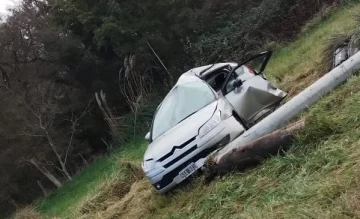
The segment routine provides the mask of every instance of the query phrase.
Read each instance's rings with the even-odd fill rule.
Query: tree
[[[47,161],[47,163],[56,168],[63,173],[68,180],[72,180],[71,174],[69,172],[67,166],[68,157],[73,147],[74,136],[78,130],[79,122],[89,111],[92,102],[91,100],[85,109],[80,115],[76,116],[72,109],[64,108],[57,102],[62,99],[64,91],[61,89],[64,85],[53,86],[50,84],[46,84],[41,87],[41,83],[39,86],[25,95],[23,103],[36,119],[36,121],[30,120],[30,123],[26,124],[26,129],[23,133],[30,137],[34,137],[45,138],[49,147],[56,157],[56,162],[42,158],[42,159]],[[58,130],[59,126],[55,126],[57,121],[56,121],[59,116],[62,120],[70,123],[70,128],[66,128],[64,132],[59,132]],[[30,158],[30,162],[38,168],[39,165],[35,165],[34,158]],[[68,112],[72,112],[70,118],[66,118],[63,114],[68,114]],[[68,138],[66,144],[62,146],[64,137]],[[59,184],[52,180],[57,187]],[[51,180],[48,176],[50,174],[44,174]],[[61,133],[61,137],[57,136]],[[42,171],[43,173],[49,171]]]
[[[46,190],[61,186],[64,180],[71,180],[73,174],[86,165],[86,160],[93,151],[86,138],[91,134],[86,133],[98,125],[101,130],[101,123],[93,123],[96,114],[90,103],[93,95],[80,82],[74,78],[79,61],[84,55],[80,41],[68,34],[61,33],[53,27],[49,13],[49,8],[45,1],[25,0],[20,8],[14,9],[12,14],[5,23],[0,24],[0,147],[0,172],[1,176],[0,185],[0,211],[5,213],[40,196]],[[96,139],[97,133],[92,132],[91,137]],[[108,129],[104,128],[102,132],[106,133]]]

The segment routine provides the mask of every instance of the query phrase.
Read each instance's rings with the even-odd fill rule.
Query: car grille
[[[187,161],[180,165],[176,168],[170,172],[163,176],[162,180],[161,180],[155,184],[152,185],[156,188],[155,189],[159,190],[165,187],[171,183],[172,183],[174,179],[179,173],[179,172],[185,168],[190,164],[194,162],[196,162],[200,159],[204,158],[210,154],[214,149],[215,148],[209,148],[204,150]]]
[[[174,153],[177,149],[181,149],[185,147],[189,144],[195,140],[196,136],[192,138],[179,146],[174,146],[171,151],[159,159],[157,160],[160,162],[164,161],[165,160],[174,154]]]
[[[195,145],[195,146],[191,148],[179,156],[172,160],[163,166],[166,168],[170,167],[171,166],[177,162],[191,153],[197,149],[197,145]]]
[[[154,189],[160,190],[165,187],[172,183],[174,179],[179,173],[181,171],[189,165],[189,164],[194,163],[201,159],[206,157],[217,148],[222,147],[229,143],[230,141],[230,136],[229,134],[226,136],[218,142],[212,147],[204,150],[187,161],[180,165],[176,168],[170,172],[164,175],[162,179],[158,182],[152,185],[156,188]],[[178,157],[168,163],[168,164],[164,165],[165,168],[167,168],[174,164],[189,154],[197,149],[197,145],[196,145]]]

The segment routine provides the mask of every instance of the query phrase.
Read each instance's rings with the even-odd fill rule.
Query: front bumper
[[[216,127],[203,137],[201,138],[198,136],[190,143],[187,146],[180,150],[174,155],[165,160],[161,164],[165,169],[160,173],[154,176],[147,176],[149,180],[153,185],[158,192],[163,193],[167,192],[180,183],[185,180],[178,174],[191,163],[195,163],[199,170],[203,166],[207,156],[213,151],[218,148],[224,146],[236,138],[245,131],[245,128],[232,116],[225,120],[224,120]]]

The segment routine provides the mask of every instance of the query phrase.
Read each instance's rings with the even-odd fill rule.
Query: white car
[[[263,52],[242,63],[221,63],[195,68],[183,74],[158,107],[155,113],[150,131],[145,138],[149,141],[149,145],[145,153],[142,167],[147,177],[157,191],[163,193],[168,191],[183,181],[203,166],[206,157],[215,149],[225,146],[262,118],[270,113],[277,107],[287,94],[279,89],[266,79],[263,72],[272,52]],[[260,69],[254,70],[250,65],[254,67],[258,66]]]

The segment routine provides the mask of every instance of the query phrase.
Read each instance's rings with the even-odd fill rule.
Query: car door
[[[233,69],[226,79],[222,88],[222,94],[226,97],[237,113],[247,124],[251,124],[258,115],[264,111],[279,104],[285,97],[286,93],[279,89],[266,79],[264,74],[264,70],[273,52],[264,52],[250,58]]]

